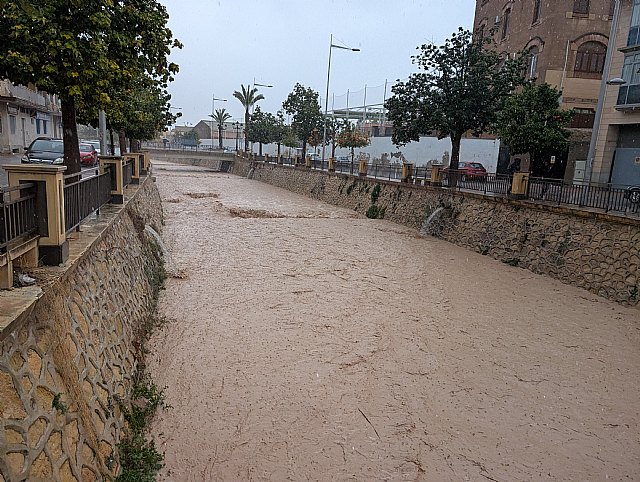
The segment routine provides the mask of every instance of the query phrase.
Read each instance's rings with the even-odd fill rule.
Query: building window
[[[16,116],[11,115],[10,117],[9,115],[10,133],[13,135],[17,134],[16,133]]]
[[[603,71],[607,47],[600,42],[591,41],[593,42],[586,42],[579,47],[576,56],[576,61],[574,71],[576,77],[600,79]]]
[[[628,39],[627,46],[634,46],[640,44],[640,0],[634,0]]]
[[[574,0],[573,13],[575,14],[584,15],[588,15],[589,13],[589,0]]]
[[[40,119],[36,119],[36,134],[40,135],[41,133],[41,123]]]
[[[501,41],[502,40],[506,39],[508,31],[510,17],[511,9],[509,8],[504,11],[502,22],[503,21],[501,37]]]
[[[617,105],[634,104],[640,104],[640,53],[634,53],[626,56],[624,61],[622,77],[627,83],[620,87]]]
[[[533,24],[537,23],[540,19],[541,7],[541,0],[535,0],[534,2],[533,17],[532,24]]]
[[[529,79],[533,79],[537,78],[537,67],[539,52],[538,48],[535,46],[529,49],[529,60],[527,72],[527,76]]]
[[[42,121],[43,131],[43,135],[47,135],[47,121],[45,120]]]

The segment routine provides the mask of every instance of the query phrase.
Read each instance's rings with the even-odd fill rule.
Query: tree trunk
[[[302,157],[303,164],[306,160],[306,148],[307,144],[306,139],[304,142],[303,140],[302,151]]]
[[[259,144],[259,156],[262,156],[262,149],[263,145],[261,141]]]
[[[277,145],[277,156],[278,160],[280,159],[281,151],[281,143],[278,142]]]
[[[353,174],[354,168],[354,149],[352,146],[351,151],[351,159],[350,174]]]
[[[63,130],[63,137],[64,149],[63,162],[67,169],[65,174],[73,174],[81,171],[80,158],[79,142],[77,130],[75,104],[73,100],[67,99],[61,99]]]
[[[249,152],[249,142],[248,138],[249,132],[249,125],[250,119],[249,110],[247,106],[245,113],[245,152]]]
[[[334,158],[335,158],[335,155],[336,145],[335,141],[332,141],[331,144],[331,157]]]
[[[126,139],[125,135],[124,130],[119,130],[118,133],[120,151],[120,155],[124,155],[127,151],[126,146]]]
[[[112,129],[109,129],[110,139],[110,146],[109,144],[110,151],[110,155],[113,156],[115,155],[115,151],[114,134]]]
[[[450,133],[450,138],[452,146],[452,150],[451,157],[449,165],[449,171],[448,175],[449,179],[449,186],[454,188],[457,184],[458,180],[458,175],[457,170],[459,166],[460,142],[461,144],[462,133]]]
[[[223,141],[222,134],[223,132],[222,125],[219,125],[218,128],[219,142],[219,146],[220,150],[223,150]]]

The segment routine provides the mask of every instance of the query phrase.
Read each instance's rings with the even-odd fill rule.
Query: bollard
[[[521,172],[517,172],[513,174],[511,190],[511,196],[518,199],[521,199],[526,197],[528,191],[529,173]]]
[[[331,172],[335,172],[335,159],[334,157],[330,157],[328,160],[328,171]]]
[[[402,167],[402,171],[401,182],[406,183],[410,183],[412,179],[413,170],[414,166],[412,163],[403,163]]]
[[[443,165],[439,164],[433,164],[431,170],[431,177],[430,184],[435,186],[439,186],[443,184],[442,183]]]
[[[312,160],[310,155],[307,155],[305,159],[305,167],[310,169],[312,166]]]
[[[358,171],[358,175],[362,177],[366,176],[368,171],[368,164],[366,160],[362,158],[359,162]]]
[[[112,183],[111,196],[111,202],[115,204],[124,204],[124,159],[120,156],[99,156],[100,164],[100,171],[102,175],[110,166],[111,172],[111,179]]]

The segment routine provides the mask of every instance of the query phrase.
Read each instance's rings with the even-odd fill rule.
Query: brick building
[[[527,49],[529,53],[526,77],[552,85],[563,92],[562,107],[575,109],[576,113],[571,126],[574,130],[569,153],[561,154],[563,166],[566,161],[565,179],[570,180],[574,178],[576,161],[586,159],[591,129],[593,124],[615,4],[615,0],[476,0],[474,31],[488,32],[492,31],[499,50],[507,56]],[[508,162],[508,156],[501,159],[500,165]],[[562,170],[555,175],[562,175]]]

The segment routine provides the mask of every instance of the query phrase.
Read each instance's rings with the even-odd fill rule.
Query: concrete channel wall
[[[443,188],[402,184],[299,168],[247,161],[237,158],[231,172],[270,184],[329,203],[402,224],[494,258],[503,262],[555,278],[624,304],[638,305],[640,284],[638,269],[640,262],[640,221],[605,214],[485,196],[473,193],[457,193]]]
[[[141,185],[127,188],[129,199],[124,206],[105,205],[99,216],[71,236],[69,261],[64,266],[39,268],[33,273],[40,287],[18,289],[2,293],[1,307],[15,306],[20,297],[28,299],[23,310],[17,310],[0,333],[0,481],[81,481],[112,480],[119,470],[116,451],[124,421],[116,399],[127,396],[136,368],[136,332],[146,319],[152,306],[152,280],[149,275],[160,266],[157,246],[150,242],[144,229],[147,224],[157,230],[162,226],[162,206],[155,183],[148,177]]]

